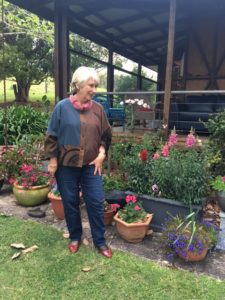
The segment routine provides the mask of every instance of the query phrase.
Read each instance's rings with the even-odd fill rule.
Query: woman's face
[[[92,79],[90,79],[81,85],[79,86],[79,90],[77,91],[77,95],[82,103],[84,103],[91,100],[94,94],[96,93],[97,83],[94,79],[90,78]]]

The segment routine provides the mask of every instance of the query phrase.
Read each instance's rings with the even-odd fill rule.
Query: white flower
[[[143,99],[140,100],[136,103],[141,106],[145,103],[144,102]]]
[[[197,144],[200,146],[202,146],[202,140],[201,139],[197,139]]]

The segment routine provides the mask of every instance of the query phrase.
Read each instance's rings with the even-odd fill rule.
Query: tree
[[[25,102],[29,100],[29,91],[32,84],[39,84],[46,78],[52,74],[53,66],[53,57],[52,53],[53,45],[53,24],[45,20],[42,20],[36,16],[14,5],[4,2],[4,19],[1,23],[4,41],[0,46],[0,50],[4,50],[4,59],[3,56],[3,51],[1,51],[0,60],[0,67],[3,71],[1,75],[2,78],[10,77],[15,79],[16,83],[14,90],[16,101]]]
[[[136,91],[137,89],[137,76],[128,74],[124,75],[116,75],[115,78],[115,90],[118,91],[124,92],[125,91]],[[142,90],[145,91],[150,91],[154,89],[155,88],[155,84],[152,82],[146,79],[142,81]],[[134,67],[132,71],[133,73],[137,74],[137,67]],[[144,73],[143,72],[143,76],[147,78],[146,74]]]

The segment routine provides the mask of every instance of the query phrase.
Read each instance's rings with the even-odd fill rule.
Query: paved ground
[[[160,235],[154,232],[146,237],[143,242],[136,244],[131,244],[122,240],[117,233],[114,225],[110,226],[107,226],[106,235],[108,243],[113,249],[117,249],[131,253],[145,258],[166,266],[181,269],[188,270],[197,274],[204,274],[221,280],[225,280],[225,251],[221,250],[216,250],[208,254],[206,259],[204,261],[196,263],[187,263],[178,258],[175,260],[174,265],[172,265],[166,261],[166,257],[160,242]],[[9,187],[4,185],[3,188],[0,192],[0,214],[12,215],[22,219],[30,219],[41,223],[48,224],[64,232],[66,231],[66,225],[64,220],[58,220],[54,215],[50,203],[41,204],[40,208],[46,212],[46,216],[42,218],[32,218],[27,213],[30,208],[23,207],[16,204],[15,199]],[[81,208],[85,242],[91,247],[92,243],[88,221],[84,204]]]

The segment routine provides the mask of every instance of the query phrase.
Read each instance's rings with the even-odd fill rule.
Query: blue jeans
[[[94,165],[86,165],[81,168],[77,167],[69,167],[59,166],[56,175],[57,185],[62,198],[64,209],[65,217],[71,240],[80,241],[82,234],[82,227],[79,203],[80,205],[79,192],[79,186],[81,188],[86,206],[93,240],[95,246],[100,247],[106,244],[104,234],[105,234],[104,215],[104,209],[103,204],[104,198],[102,184],[102,177],[98,174],[94,175]]]

